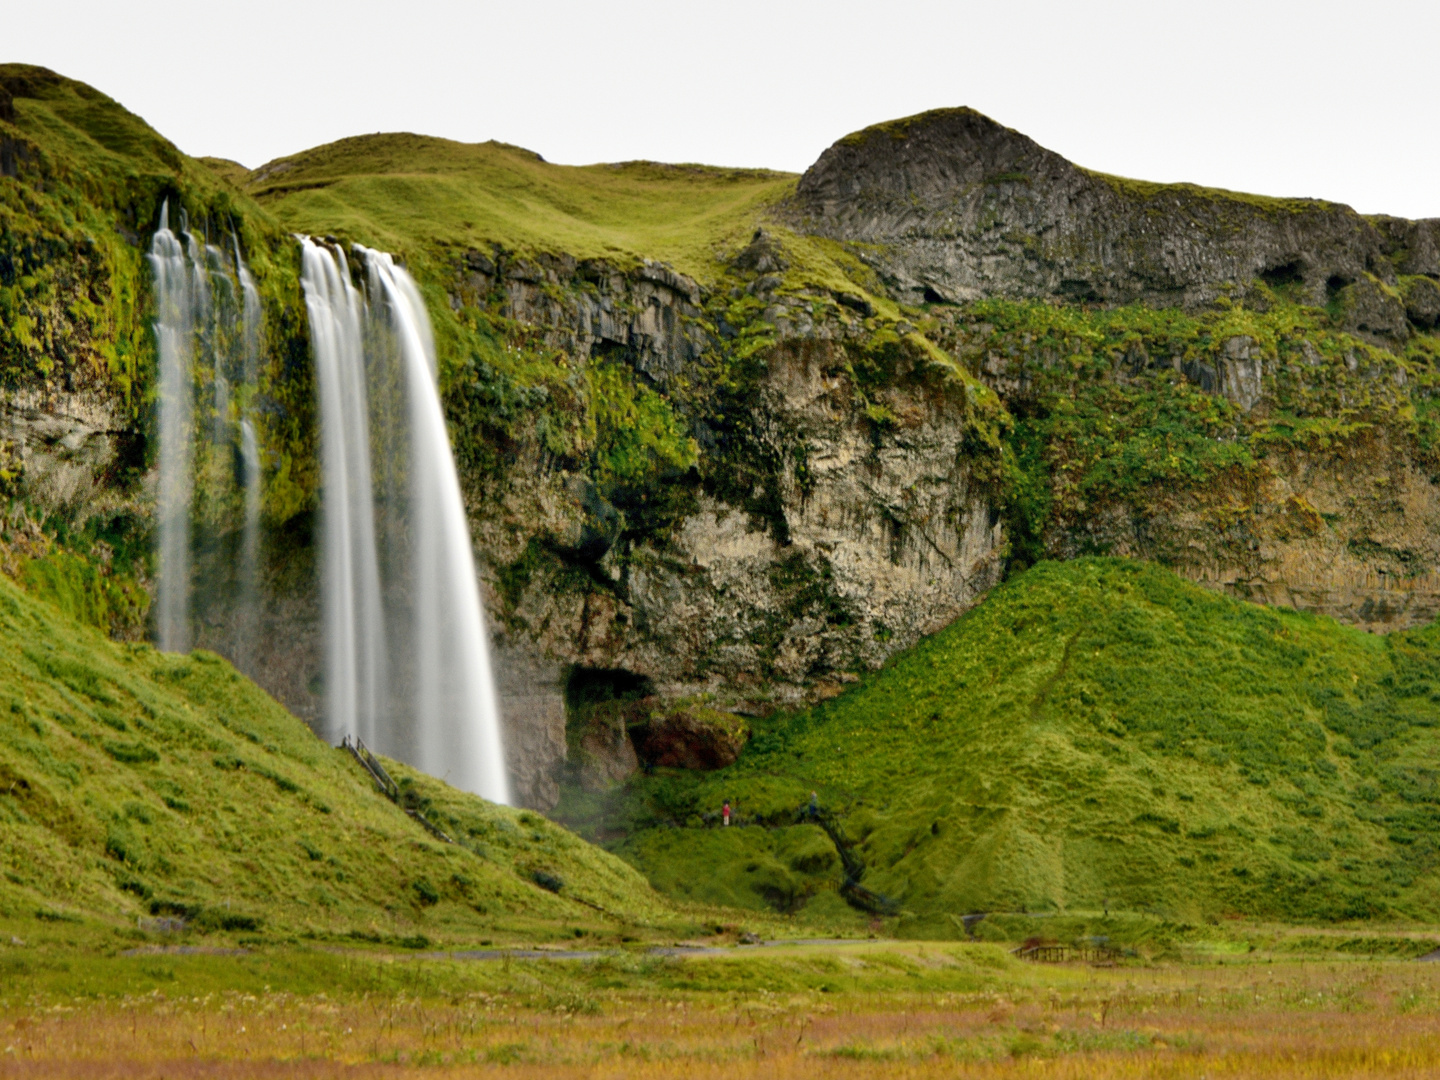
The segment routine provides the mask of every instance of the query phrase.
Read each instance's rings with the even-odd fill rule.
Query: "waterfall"
[[[253,678],[257,673],[254,660],[256,635],[260,632],[259,561],[261,494],[261,464],[257,438],[251,420],[246,417],[239,422],[241,461],[243,467],[244,515],[237,580],[236,628],[234,661],[237,668]]]
[[[259,561],[262,469],[258,443],[252,418],[253,404],[248,397],[244,399],[238,427],[243,475],[243,521],[238,576],[235,663],[246,674],[255,676],[254,641],[260,630],[260,602]],[[262,310],[258,291],[241,255],[237,239],[232,236],[236,270],[241,289],[241,352],[240,375],[242,387],[253,387],[258,376]]]
[[[495,802],[510,801],[484,618],[467,519],[438,392],[436,355],[428,317],[415,282],[387,254],[356,247],[366,271],[367,297],[354,287],[345,255],[303,239],[303,272],[321,408],[323,543],[327,645],[327,734],[332,740],[353,731],[379,749]],[[370,450],[373,441],[383,497],[377,506]],[[376,533],[384,538],[386,551],[376,553]],[[380,596],[389,599],[390,610],[381,613]]]
[[[320,405],[322,492],[322,601],[325,635],[326,737],[333,742],[346,734],[356,734],[375,747],[388,749],[378,725],[386,703],[384,628],[375,537],[363,340],[364,301],[352,283],[344,254],[323,248],[303,239],[302,284],[306,298]]]
[[[453,784],[499,802],[509,802],[497,704],[469,528],[438,391],[436,354],[428,316],[415,282],[387,254],[362,248],[368,267],[372,298],[393,333],[401,363],[410,428],[410,528],[413,598],[415,718],[420,744],[418,767],[436,776],[449,772]]]
[[[189,571],[189,516],[192,487],[190,443],[193,406],[192,362],[197,328],[201,325],[208,300],[204,271],[169,228],[168,199],[162,207],[159,229],[153,237],[149,259],[154,274],[157,314],[155,324],[159,373],[158,585],[156,603],[156,624],[159,647],[166,651],[186,651],[189,646],[188,609]]]
[[[259,367],[261,299],[232,234],[234,265],[224,252],[191,234],[183,209],[178,234],[171,230],[168,200],[164,201],[149,255],[156,297],[155,329],[159,369],[157,534],[158,578],[155,612],[156,637],[161,650],[183,652],[192,646],[190,599],[192,586],[210,599],[229,596],[229,573],[223,581],[192,581],[192,512],[196,494],[197,442],[210,470],[201,477],[201,491],[216,498],[234,490],[235,449],[239,449],[244,520],[236,588],[237,628],[234,660],[244,669],[249,669],[248,646],[258,629],[258,561],[261,482],[259,446],[247,411],[236,423],[234,403],[249,411]],[[212,381],[208,407],[213,415],[208,425],[196,416],[197,386],[208,375]]]

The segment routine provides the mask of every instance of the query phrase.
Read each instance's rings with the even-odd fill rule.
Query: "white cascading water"
[[[256,673],[254,665],[254,641],[260,631],[259,556],[262,497],[262,471],[258,440],[250,413],[253,404],[246,398],[245,411],[238,425],[243,476],[244,514],[238,579],[239,595],[237,604],[236,665],[252,677]],[[241,362],[240,371],[243,386],[253,387],[258,375],[262,310],[258,291],[242,257],[237,240],[232,237],[236,269],[241,288],[242,310]]]
[[[261,500],[261,465],[258,442],[251,419],[246,418],[239,421],[241,459],[244,472],[244,519],[238,571],[238,589],[234,662],[237,668],[251,677],[256,676],[254,640],[260,631],[259,575],[258,571]]]
[[[326,738],[333,743],[351,733],[386,751],[391,741],[381,736],[379,721],[386,709],[385,632],[376,549],[363,340],[364,301],[352,282],[343,252],[333,252],[303,239],[302,275],[315,362],[320,411],[322,490],[321,583],[325,648]]]
[[[192,585],[214,595],[229,582],[192,581],[191,517],[195,491],[196,441],[206,429],[213,444],[210,461],[226,462],[238,444],[243,472],[244,516],[236,601],[238,612],[235,659],[242,669],[249,669],[248,647],[258,629],[258,560],[261,481],[259,449],[250,417],[232,418],[236,399],[248,403],[258,373],[262,309],[259,295],[233,235],[233,265],[224,252],[192,235],[182,209],[178,234],[171,230],[168,200],[164,201],[149,256],[154,279],[157,315],[155,322],[159,371],[157,540],[158,576],[155,616],[156,636],[161,650],[183,653],[191,647],[190,599]],[[210,425],[197,420],[197,380],[211,377]],[[211,482],[229,483],[212,475]]]
[[[159,372],[158,585],[156,603],[156,625],[159,647],[165,651],[179,652],[188,650],[189,526],[192,485],[190,444],[193,407],[192,367],[196,332],[203,322],[209,302],[203,263],[197,263],[168,226],[168,200],[162,208],[159,228],[153,237],[149,260],[154,274],[157,314],[155,325]]]
[[[304,240],[303,279],[310,316],[321,408],[325,564],[329,581],[357,581],[378,600],[382,565],[388,580],[382,593],[404,608],[385,621],[363,617],[355,597],[326,599],[329,737],[355,732],[378,749],[492,801],[509,803],[509,789],[484,619],[467,519],[439,396],[433,339],[424,303],[411,277],[386,254],[356,247],[367,271],[368,303],[352,285],[344,254]],[[396,391],[403,396],[401,445],[387,447],[405,458],[402,526],[381,531],[396,548],[382,561],[375,558],[376,509],[368,449],[371,415],[379,418],[381,442],[394,424]],[[366,669],[348,659],[360,653],[359,639],[373,626],[383,638],[385,625],[405,631],[391,634],[389,666]],[[366,729],[358,702],[369,696],[374,723]],[[371,545],[364,572],[356,575],[356,552]],[[354,408],[355,392],[375,391]]]
[[[414,280],[386,254],[362,248],[369,273],[370,290],[377,315],[390,324],[401,365],[410,429],[410,535],[413,597],[414,715],[419,737],[419,768],[434,775],[449,774],[452,784],[500,803],[510,801],[487,637],[467,518],[439,395],[436,354],[428,314]]]

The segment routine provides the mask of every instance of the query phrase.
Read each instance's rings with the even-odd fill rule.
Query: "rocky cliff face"
[[[489,301],[523,336],[584,366],[619,359],[671,397],[702,449],[694,470],[656,484],[685,494],[664,530],[635,529],[634,509],[614,506],[589,473],[522,441],[502,468],[469,473],[477,541],[492,561],[488,583],[500,633],[509,714],[527,717],[514,737],[527,800],[548,806],[561,758],[582,756],[590,785],[612,782],[638,766],[637,749],[670,721],[629,732],[608,720],[565,740],[565,681],[575,671],[642,677],[659,702],[715,695],[716,706],[745,713],[818,699],[969,608],[1010,564],[1102,552],[1156,559],[1203,583],[1263,602],[1288,604],[1381,630],[1413,625],[1440,611],[1434,443],[1426,425],[1440,297],[1437,223],[1363,218],[1344,206],[1121,181],[1087,172],[970,110],[951,110],[869,130],[836,143],[801,180],[779,220],[839,242],[876,272],[868,293],[795,288],[782,235],[762,232],[730,262],[729,299],[749,297],[771,334],[751,375],[739,429],[717,423],[715,398],[698,392],[735,336],[720,293],[651,263],[631,270],[558,256],[519,260],[500,251],[467,255],[450,290],[457,310]],[[968,407],[988,386],[1003,404],[1013,462],[1002,477]],[[980,381],[941,377],[925,347],[876,354],[876,333],[937,344]],[[1031,522],[1018,510],[1033,498],[1045,507]]]
[[[961,410],[941,395],[931,398],[922,387],[898,389],[890,396],[905,425],[877,436],[866,417],[853,407],[847,383],[826,347],[797,346],[772,355],[760,420],[786,443],[776,447],[780,522],[756,522],[745,511],[703,494],[666,544],[632,548],[623,564],[601,556],[598,581],[567,585],[570,563],[552,552],[573,551],[587,529],[586,486],[561,473],[526,477],[527,498],[548,498],[553,529],[518,549],[520,529],[484,545],[494,559],[521,563],[532,543],[541,548],[525,580],[496,586],[509,624],[536,632],[547,652],[587,666],[624,668],[647,676],[671,691],[721,690],[743,702],[752,690],[763,699],[800,700],[806,687],[843,671],[876,665],[892,652],[952,619],[997,579],[999,527],[983,492],[975,490],[962,449],[966,428]],[[511,524],[481,520],[481,535],[487,539]],[[804,446],[802,461],[791,446]]]
[[[707,450],[694,471],[669,482],[688,496],[684,508],[662,533],[636,531],[587,474],[551,460],[535,443],[517,445],[502,468],[468,474],[477,546],[486,554],[507,715],[526,718],[512,734],[523,797],[542,806],[554,801],[556,766],[565,751],[564,679],[574,667],[643,678],[662,700],[711,695],[722,707],[749,712],[831,695],[845,681],[954,619],[999,579],[1000,523],[967,444],[976,429],[972,397],[985,389],[919,351],[905,355],[867,395],[860,394],[844,341],[794,335],[768,348],[747,392],[746,455],[755,470],[738,490],[726,458],[716,450],[704,399],[695,399],[690,420]],[[628,274],[560,258],[523,262],[471,253],[456,280],[455,304],[468,307],[486,297],[577,366],[616,353],[658,386],[700,381],[720,330],[706,319],[697,285],[651,265]]]
[[[1003,574],[1036,560],[1099,552],[1154,558],[1204,583],[1264,602],[1293,604],[1380,630],[1416,624],[1440,612],[1440,336],[1440,226],[1357,214],[1342,206],[1127,181],[1088,172],[970,110],[947,110],[865,130],[831,147],[778,206],[765,203],[739,233],[716,235],[704,284],[650,258],[574,258],[555,244],[417,247],[412,266],[432,295],[450,416],[493,628],[512,773],[522,802],[552,808],[567,760],[600,788],[648,762],[710,767],[737,752],[745,715],[822,699],[971,607]],[[315,501],[313,386],[290,239],[264,211],[93,91],[34,69],[0,68],[0,192],[17,211],[0,235],[0,494],[11,501],[0,558],[17,575],[67,544],[103,579],[113,557],[139,590],[147,581],[146,382],[152,375],[142,237],[166,197],[223,222],[237,218],[266,300],[267,602],[258,614],[237,610],[225,571],[235,565],[234,493],[202,493],[195,565],[214,588],[195,603],[197,642],[232,657],[301,717],[314,718],[322,697],[311,526]],[[42,133],[67,116],[72,123],[131,124],[140,166],[77,134],[62,153]],[[577,726],[583,689],[626,699]],[[143,614],[116,599],[115,633],[143,634]],[[112,206],[93,202],[95,183],[127,193]]]
[[[940,110],[862,131],[835,143],[799,180],[793,207],[801,227],[835,239],[877,246],[869,258],[896,295],[915,303],[931,300],[962,302],[988,297],[1047,298],[1070,302],[1202,306],[1257,279],[1301,283],[1312,303],[1324,304],[1330,294],[1372,276],[1393,287],[1396,273],[1440,275],[1440,221],[1367,220],[1345,206],[1310,200],[1261,198],[1187,185],[1150,184],[1091,173],[971,109]],[[1367,295],[1370,306],[1391,307],[1370,330],[1405,333],[1403,305],[1384,305]]]

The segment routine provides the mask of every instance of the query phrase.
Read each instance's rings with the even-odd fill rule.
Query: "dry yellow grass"
[[[232,1077],[469,1076],[738,1080],[749,1078],[988,1077],[1107,1078],[1228,1077],[1432,1077],[1440,1074],[1440,971],[1416,963],[1259,964],[1051,972],[1053,978],[988,993],[903,995],[768,994],[550,999],[477,994],[447,999],[221,994],[202,999],[149,996],[107,1002],[33,1004],[0,1017],[0,1078]]]

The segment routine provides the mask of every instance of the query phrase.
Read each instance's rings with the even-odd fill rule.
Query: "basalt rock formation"
[[[845,342],[794,336],[775,343],[747,385],[742,433],[715,429],[703,403],[692,421],[701,450],[695,465],[656,482],[676,500],[659,529],[629,491],[605,491],[592,477],[553,460],[536,440],[518,443],[508,460],[473,463],[468,472],[478,545],[490,559],[498,654],[507,714],[525,714],[547,748],[564,753],[564,674],[573,666],[641,673],[666,697],[717,692],[723,706],[752,712],[834,694],[851,671],[868,669],[959,615],[1000,578],[1000,526],[984,475],[966,449],[975,436],[975,397],[985,391],[901,342],[883,382],[862,395]],[[645,267],[629,275],[560,258],[525,264],[470,254],[453,288],[459,307],[494,296],[503,313],[579,366],[618,353],[660,387],[706,374],[702,358],[721,334],[706,327],[695,283]],[[545,768],[528,766],[522,788],[531,800],[552,803],[557,791]],[[593,755],[637,767],[637,755],[601,732],[590,734]]]
[[[1440,275],[1440,221],[1367,220],[1345,206],[1314,200],[1245,196],[1184,184],[1150,184],[1090,172],[969,108],[936,111],[860,131],[832,145],[797,183],[794,205],[803,228],[838,240],[880,247],[871,260],[895,295],[915,303],[931,300],[961,302],[996,296],[1088,303],[1199,307],[1257,279],[1301,285],[1312,303],[1374,274],[1383,285],[1395,286],[1397,274]],[[1383,336],[1406,337],[1404,303],[1382,291],[1363,288],[1354,298],[1356,326]]]

